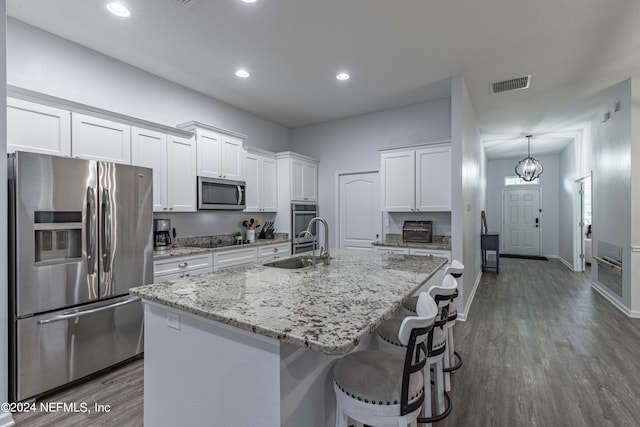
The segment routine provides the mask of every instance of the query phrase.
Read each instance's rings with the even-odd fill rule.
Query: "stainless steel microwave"
[[[245,209],[245,182],[205,177],[198,177],[198,209],[205,210],[209,209],[226,210],[241,210]]]

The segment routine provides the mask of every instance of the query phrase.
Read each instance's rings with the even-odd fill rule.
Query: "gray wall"
[[[626,80],[600,93],[594,100],[600,111],[592,122],[591,134],[593,139],[593,222],[593,233],[592,238],[593,254],[598,254],[598,242],[602,241],[622,247],[624,271],[629,272],[633,266],[631,264],[631,172],[631,80]],[[640,307],[631,308],[631,297],[632,291],[631,274],[623,274],[623,287],[622,298],[604,289],[612,300],[619,301],[624,307],[638,310]],[[611,110],[611,106],[618,101],[622,102],[620,111],[612,114],[610,121],[602,122],[604,113]],[[594,281],[597,276],[597,264],[591,264]],[[640,282],[634,285],[634,292],[640,291]]]
[[[7,262],[8,258],[6,240],[4,244],[0,245],[0,402],[8,402],[8,397],[8,300],[8,281]],[[2,111],[6,111],[6,57],[5,53],[6,41],[5,21],[0,19],[0,102]],[[1,161],[0,166],[0,230],[7,230],[7,184],[6,161]],[[6,159],[6,114],[1,114],[0,119],[0,158]],[[0,412],[0,425],[8,425],[12,418],[10,413]],[[6,0],[0,0],[0,11],[3,17],[6,13]]]
[[[336,230],[335,205],[334,193],[337,172],[370,168],[379,170],[379,148],[449,140],[451,135],[451,102],[449,98],[441,98],[433,101],[396,108],[292,130],[292,151],[320,159],[318,181],[319,213],[328,220],[332,230]],[[331,233],[332,246],[336,246],[335,235]]]
[[[534,156],[544,165],[544,173],[539,177],[541,192],[541,255],[553,257],[559,257],[559,193],[560,167],[559,154],[549,156]],[[502,200],[504,176],[515,176],[514,167],[521,158],[487,160],[487,207],[486,212],[489,231],[496,232],[502,232]]]
[[[484,175],[484,151],[481,144],[480,135],[475,115],[463,77],[458,76],[452,78],[452,119],[451,123],[453,168],[451,225],[452,231],[452,258],[460,260],[465,265],[465,272],[462,278],[462,285],[459,289],[461,297],[456,302],[457,310],[466,317],[466,310],[470,304],[474,284],[479,280],[481,273],[480,240],[481,224],[481,212],[484,208],[484,183],[486,179]]]
[[[109,57],[16,20],[7,18],[7,76],[8,84],[158,123],[171,126],[193,120],[248,135],[244,144],[275,152],[290,150],[290,129],[258,116],[171,82]],[[202,213],[155,214],[157,218],[171,218],[179,237],[230,233],[237,230],[243,220],[249,218],[249,214],[235,213],[206,212]]]
[[[559,237],[558,251],[560,259],[569,265],[574,266],[574,234],[577,230],[574,208],[574,202],[576,197],[577,185],[575,181],[578,178],[576,168],[576,151],[575,147],[576,141],[570,144],[560,153],[559,160],[560,177],[559,184],[559,218],[558,222],[559,232]]]

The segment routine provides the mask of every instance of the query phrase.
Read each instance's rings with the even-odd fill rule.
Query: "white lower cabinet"
[[[287,256],[291,255],[291,243],[281,243],[277,244],[272,244],[264,246],[258,247],[258,261],[265,262],[274,261]]]
[[[205,254],[192,255],[181,257],[173,257],[166,259],[158,260],[154,262],[154,282],[159,282],[178,279],[179,278],[192,276],[209,273],[213,271],[213,253],[203,253]]]
[[[213,269],[216,271],[226,268],[253,263],[257,260],[257,247],[248,247],[250,248],[230,249],[214,253]]]

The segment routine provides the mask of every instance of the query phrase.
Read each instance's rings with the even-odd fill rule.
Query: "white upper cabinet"
[[[164,211],[167,207],[167,134],[145,129],[132,127],[132,164],[138,166],[147,167],[153,169],[153,207],[154,211]]]
[[[196,133],[197,159],[197,176],[219,178],[240,181],[244,179],[243,167],[244,163],[244,157],[243,142],[244,136],[223,130],[207,125],[195,122],[188,122],[178,126],[178,128]]]
[[[248,148],[245,154],[244,176],[246,184],[245,191],[245,195],[246,205],[245,212],[277,212],[276,185],[277,174],[275,154],[263,152]]]
[[[314,161],[292,156],[290,161],[291,173],[291,201],[317,201],[317,183],[318,163]]]
[[[127,164],[131,164],[131,125],[73,112],[72,115],[72,157],[76,157],[104,161]]]
[[[381,188],[382,210],[390,212],[418,212],[451,211],[451,145],[435,145],[422,148],[385,150],[381,151]]]
[[[381,183],[382,191],[381,198],[383,205],[383,211],[413,211],[415,208],[415,151],[386,152],[381,154],[381,174],[382,178]]]
[[[416,211],[451,211],[452,184],[451,151],[451,146],[438,146],[440,147],[427,148],[416,150]]]
[[[196,150],[194,140],[146,129],[132,127],[132,164],[152,168],[153,172],[153,206],[155,212],[196,212]]]
[[[71,156],[71,115],[69,111],[57,108],[9,97],[7,101],[7,152],[22,151],[35,152],[63,156]]]
[[[168,165],[167,170],[169,210],[185,212],[195,212],[197,208],[196,147],[196,143],[194,139],[185,138],[176,136],[168,135],[167,148],[168,146]]]

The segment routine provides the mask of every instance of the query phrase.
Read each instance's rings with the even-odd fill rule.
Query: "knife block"
[[[260,239],[272,239],[274,238],[274,234],[273,231],[265,231],[265,229],[262,229],[258,237]]]

